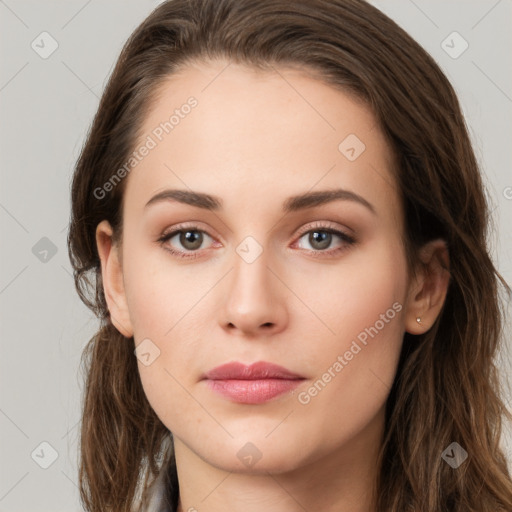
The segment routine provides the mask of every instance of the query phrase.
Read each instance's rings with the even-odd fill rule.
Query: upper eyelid
[[[300,228],[297,236],[301,236],[311,230],[318,229],[339,231],[344,232],[344,229],[352,233],[353,233],[353,230],[347,227],[343,228],[339,227],[330,221],[313,221],[313,222]],[[190,223],[181,223],[174,226],[163,231],[161,236],[179,233],[180,231],[184,231],[188,229],[196,231],[200,231],[205,233],[212,238],[216,238],[209,232],[208,228],[201,227],[201,223],[198,221],[190,221]],[[345,233],[349,236],[350,236],[350,233]]]
[[[305,226],[299,230],[299,237],[306,233],[310,231],[315,229],[328,231],[329,230],[338,231],[348,235],[346,236],[352,236],[348,233],[345,233],[345,230],[352,232],[354,231],[347,227],[342,228],[329,221],[313,221],[313,223]]]

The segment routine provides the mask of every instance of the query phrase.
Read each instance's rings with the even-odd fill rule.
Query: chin
[[[205,462],[221,470],[241,474],[265,475],[269,473],[278,474],[292,471],[307,463],[304,459],[304,453],[297,438],[297,444],[288,446],[279,443],[277,437],[275,443],[264,439],[260,442],[256,440],[239,442],[235,439],[230,440],[228,444],[218,448],[214,451],[200,456]]]
[[[280,474],[292,471],[299,467],[299,461],[291,461],[285,456],[280,456],[276,453],[271,457],[266,457],[265,460],[261,459],[252,465],[247,465],[231,458],[227,460],[219,460],[217,457],[212,460],[206,460],[209,464],[224,471],[228,472],[258,476],[268,476],[268,474]]]

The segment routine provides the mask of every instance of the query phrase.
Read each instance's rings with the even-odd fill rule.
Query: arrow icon
[[[251,236],[247,236],[237,245],[236,251],[245,262],[250,264],[258,258],[263,251],[261,245]]]
[[[338,149],[342,155],[350,161],[354,161],[365,151],[366,147],[364,143],[355,134],[351,133],[342,140],[338,146]]]
[[[457,31],[452,31],[441,43],[441,47],[445,53],[453,59],[457,59],[469,48],[469,44],[465,38]]]
[[[441,455],[442,459],[454,469],[458,468],[467,458],[468,454],[457,442],[453,442],[445,449]]]
[[[40,262],[45,263],[49,262],[55,255],[58,251],[57,247],[51,240],[46,237],[42,237],[32,248],[32,252],[36,258],[37,257]]]
[[[238,451],[237,456],[244,465],[250,467],[258,462],[262,458],[262,454],[260,450],[252,443],[248,442]]]
[[[59,45],[55,38],[51,34],[46,31],[43,31],[33,39],[30,46],[42,59],[47,59],[58,49]],[[51,254],[50,257],[51,260]]]
[[[37,464],[41,469],[46,469],[52,465],[58,458],[59,454],[50,443],[44,441],[39,444],[31,453],[31,457]]]
[[[152,342],[149,338],[145,338],[136,348],[134,352],[137,358],[140,362],[146,366],[151,365],[160,355],[160,350],[156,344]]]

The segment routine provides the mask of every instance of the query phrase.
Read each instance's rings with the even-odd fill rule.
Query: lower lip
[[[251,404],[258,404],[266,402],[295,388],[301,383],[303,379],[272,379],[250,380],[238,380],[231,379],[227,380],[207,380],[207,384],[210,389],[238,403]]]

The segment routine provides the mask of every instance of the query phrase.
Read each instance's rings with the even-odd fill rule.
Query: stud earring
[[[419,317],[416,318],[417,323],[421,324],[419,323],[421,323],[421,318]]]

